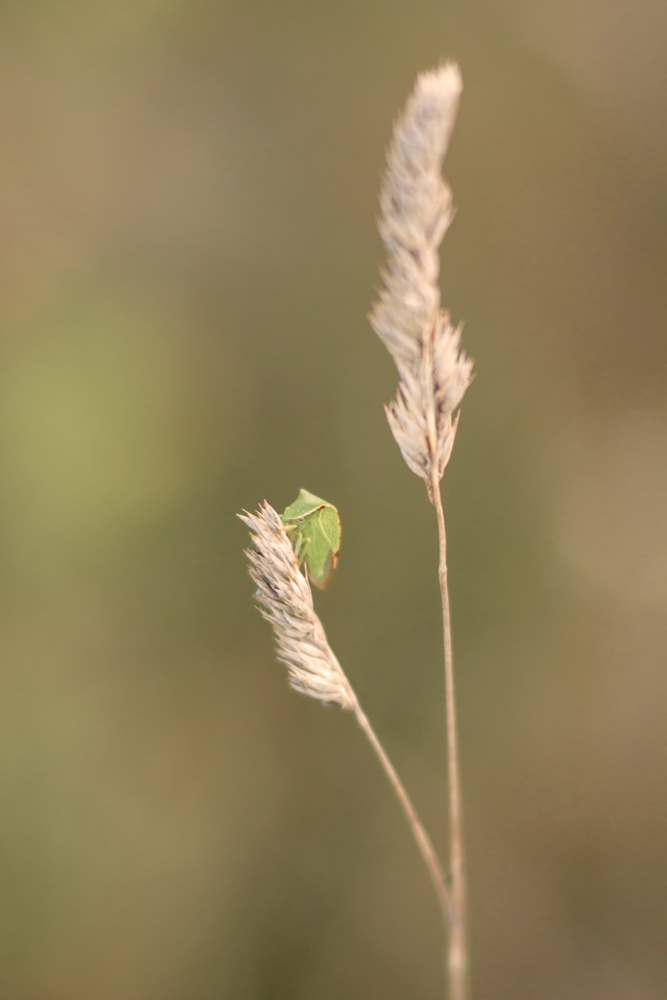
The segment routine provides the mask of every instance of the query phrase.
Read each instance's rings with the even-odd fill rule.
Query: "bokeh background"
[[[389,1000],[442,996],[441,929],[432,890],[380,770],[350,718],[289,691],[254,603],[242,552],[248,534],[234,513],[267,499],[281,511],[303,486],[339,506],[344,543],[334,584],[315,600],[334,646],[442,850],[445,846],[442,680],[435,524],[421,484],[403,465],[382,415],[397,377],[366,321],[383,255],[375,227],[377,189],[391,124],[419,71],[448,56],[460,60],[466,85],[447,170],[459,212],[443,248],[443,301],[465,325],[465,344],[477,367],[445,484],[470,878],[475,1000],[660,1000],[667,996],[667,281],[667,7],[659,0],[98,0],[2,0],[0,11],[0,995],[3,1000]]]

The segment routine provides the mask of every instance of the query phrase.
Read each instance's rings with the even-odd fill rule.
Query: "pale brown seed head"
[[[457,66],[451,63],[419,76],[401,117],[395,125],[380,197],[381,214],[378,226],[389,257],[383,277],[385,286],[371,314],[372,326],[391,354],[398,369],[400,381],[397,397],[386,409],[390,427],[408,467],[431,485],[434,473],[440,480],[450,455],[457,425],[453,415],[471,381],[472,363],[460,350],[461,327],[453,328],[448,314],[440,310],[439,269],[439,245],[452,219],[451,192],[440,173],[455,121],[463,83]]]
[[[278,659],[287,666],[290,684],[296,689],[325,703],[336,703],[347,709],[353,708],[353,695],[341,667],[329,645],[322,625],[314,611],[311,590],[306,576],[301,572],[291,544],[278,513],[265,501],[256,514],[245,513],[238,515],[252,531],[253,546],[246,550],[250,575],[257,586],[256,597],[262,614],[272,625],[276,642]]]

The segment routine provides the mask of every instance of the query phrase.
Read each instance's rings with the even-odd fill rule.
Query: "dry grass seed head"
[[[442,476],[452,450],[457,422],[453,415],[471,381],[472,363],[460,350],[461,327],[453,328],[448,314],[440,310],[439,271],[439,246],[452,218],[451,192],[440,173],[456,118],[463,83],[457,66],[448,62],[436,71],[420,75],[403,113],[395,124],[381,193],[379,229],[388,254],[383,289],[370,317],[374,329],[393,357],[400,379],[397,397],[386,409],[389,425],[408,467],[426,481],[429,490]]]
[[[256,596],[262,615],[272,624],[276,645],[278,659],[287,666],[289,681],[292,687],[324,703],[336,703],[347,709],[353,708],[353,695],[341,667],[331,649],[320,621],[314,610],[311,590],[307,578],[300,570],[294,551],[278,513],[265,501],[256,514],[243,513],[239,516],[251,530],[253,546],[246,550],[250,575],[257,587]]]

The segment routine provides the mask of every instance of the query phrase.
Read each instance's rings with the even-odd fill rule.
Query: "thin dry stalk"
[[[439,579],[441,591],[444,641],[446,719],[450,821],[450,860],[452,907],[448,960],[451,1000],[466,1000],[468,974],[467,963],[467,928],[465,862],[461,789],[460,783],[451,628],[448,582],[446,529],[439,482],[431,484],[437,518],[439,542]]]
[[[249,573],[257,586],[256,597],[262,614],[272,625],[276,642],[278,659],[287,665],[289,682],[295,689],[326,704],[335,703],[352,712],[371,744],[395,792],[426,866],[445,917],[453,920],[453,908],[442,867],[430,840],[408,794],[364,712],[353,689],[329,644],[322,625],[314,610],[311,589],[306,575],[301,572],[293,549],[278,513],[265,501],[256,515],[245,513],[239,516],[252,531],[253,546],[245,551],[249,561]]]
[[[401,118],[395,123],[380,199],[381,212],[379,227],[388,257],[382,293],[370,317],[374,329],[394,359],[399,375],[398,396],[386,409],[389,426],[408,467],[425,481],[427,494],[436,511],[439,539],[439,573],[443,617],[448,768],[452,912],[449,927],[448,970],[450,1000],[465,1000],[467,993],[466,895],[461,799],[446,553],[446,530],[439,485],[452,451],[458,423],[457,409],[472,378],[472,363],[460,350],[461,327],[453,328],[448,314],[440,309],[439,272],[439,246],[452,218],[451,192],[440,174],[457,113],[463,83],[457,65],[447,64],[418,78]]]

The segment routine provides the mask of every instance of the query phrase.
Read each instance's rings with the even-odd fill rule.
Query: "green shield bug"
[[[341,532],[339,516],[336,508],[322,499],[302,489],[297,500],[285,509],[281,519],[291,541],[297,558],[300,564],[305,562],[311,582],[320,589],[326,589],[337,563]]]

